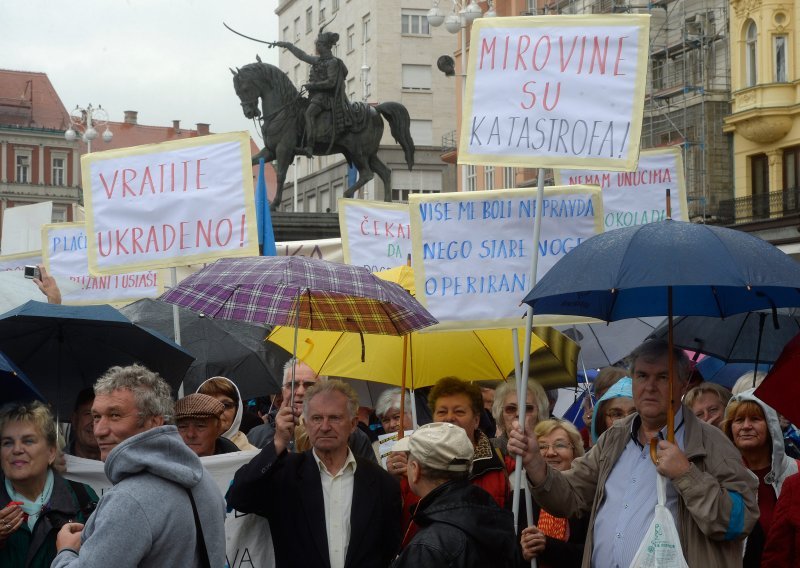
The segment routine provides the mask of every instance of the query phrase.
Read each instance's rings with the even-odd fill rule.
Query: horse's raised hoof
[[[296,155],[304,156],[309,159],[314,157],[313,151],[313,147],[298,147],[293,150]]]

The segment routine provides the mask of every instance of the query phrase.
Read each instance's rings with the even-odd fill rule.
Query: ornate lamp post
[[[461,78],[462,92],[462,110],[465,103],[466,87],[466,29],[476,19],[482,17],[493,17],[497,15],[494,9],[493,1],[489,0],[487,12],[484,14],[481,8],[476,0],[463,1],[451,0],[453,5],[452,12],[446,15],[439,7],[440,0],[433,0],[434,6],[428,11],[427,18],[430,26],[437,27],[443,25],[452,35],[461,32],[461,45],[460,68],[459,74]],[[462,187],[466,191],[467,165],[462,165],[461,169]]]
[[[108,143],[112,140],[113,134],[108,128],[108,113],[99,104],[96,108],[90,103],[85,109],[78,106],[70,112],[70,127],[65,133],[65,139],[70,142],[75,141],[80,134],[83,141],[86,142],[88,153],[92,152],[92,141],[97,138],[98,132],[95,126],[101,127],[105,127],[102,137],[103,141]]]

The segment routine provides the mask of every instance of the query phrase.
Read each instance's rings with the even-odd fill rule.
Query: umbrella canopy
[[[17,401],[44,400],[42,395],[18,367],[2,353],[0,353],[0,404]]]
[[[290,325],[306,329],[401,335],[435,324],[437,320],[400,286],[377,278],[364,268],[297,256],[283,257],[254,257],[221,259],[188,277],[160,297],[165,301],[217,318],[239,320],[265,325]]]
[[[289,356],[285,352],[265,340],[268,330],[262,326],[242,322],[212,318],[184,308],[178,308],[180,326],[181,346],[192,355],[195,359],[183,378],[184,391],[188,393],[195,392],[202,382],[213,376],[224,376],[232,380],[238,387],[243,400],[280,392],[282,382],[282,368]],[[147,328],[152,329],[174,340],[173,305],[151,299],[142,299],[121,308],[120,312],[133,322]]]
[[[671,220],[619,229],[595,236],[577,246],[556,263],[523,300],[534,308],[534,314],[554,314],[588,316],[607,321],[614,321],[634,317],[669,315],[667,289],[672,288],[673,315],[693,315],[724,317],[748,311],[800,306],[800,264],[768,242],[747,233],[725,228]]]
[[[405,344],[406,375],[406,387],[413,389],[434,385],[441,377],[454,376],[469,380],[504,380],[515,367],[512,332],[508,329],[437,332],[416,332],[409,335],[405,343],[402,338],[382,335],[360,335],[355,333],[300,330],[299,337],[298,357],[318,373],[385,383],[398,386],[402,385]],[[553,328],[534,328],[531,346],[531,372],[543,387],[575,386],[579,346]],[[374,274],[378,277],[396,282],[411,294],[415,294],[413,270],[407,266],[402,266]],[[294,330],[286,327],[276,327],[269,336],[269,340],[291,351],[294,338]],[[524,350],[524,330],[518,334],[519,353]]]
[[[730,363],[770,363],[776,360],[787,343],[800,332],[800,313],[794,309],[781,308],[775,310],[774,314],[770,311],[747,312],[730,316],[723,319],[700,316],[688,316],[676,318],[673,323],[673,342],[677,346],[707,354]],[[668,327],[666,322],[653,332],[652,338],[667,339]]]
[[[759,363],[757,366],[754,362],[748,363],[727,363],[722,360],[712,356],[707,356],[697,363],[696,369],[705,381],[716,383],[725,387],[731,389],[739,378],[745,375],[753,376],[754,372],[768,372],[772,365],[768,363]]]
[[[177,388],[193,359],[191,355],[172,341],[154,332],[134,324],[113,307],[106,305],[84,306],[67,306],[31,301],[0,316],[0,349],[22,369],[45,397],[60,413],[67,414],[71,412],[75,396],[80,390],[91,386],[111,366],[139,363],[160,374],[173,388]]]
[[[798,368],[800,368],[800,334],[787,344],[761,385],[756,388],[755,395],[785,417],[793,424],[800,424],[800,385],[798,378]]]
[[[599,368],[616,364],[623,359],[649,335],[653,333],[665,318],[655,317],[651,318],[633,318],[617,322],[593,324],[585,324],[555,327],[580,345],[580,363],[587,368]]]
[[[423,333],[412,333],[407,344],[406,388],[416,389],[432,385],[444,376],[455,376],[467,380],[505,380],[515,367],[511,329]],[[404,338],[378,335],[363,335],[363,361],[361,337],[353,333],[299,330],[298,357],[318,373],[333,376],[353,378],[400,386],[402,382]],[[532,332],[530,373],[545,389],[576,385],[577,358],[579,347],[554,328],[537,328]],[[291,352],[294,339],[294,328],[278,326],[267,338],[271,341]],[[524,350],[524,330],[517,334],[520,353]]]

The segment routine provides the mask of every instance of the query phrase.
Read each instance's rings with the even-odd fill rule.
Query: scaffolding
[[[641,142],[642,149],[678,144],[682,149],[690,219],[714,221],[721,201],[733,196],[732,150],[730,137],[722,132],[723,117],[730,114],[730,88],[728,25],[728,0],[580,0],[557,0],[546,5],[547,12],[553,14],[643,13],[651,15],[647,83]]]

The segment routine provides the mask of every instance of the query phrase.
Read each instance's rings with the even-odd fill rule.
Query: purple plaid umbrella
[[[306,329],[376,334],[403,335],[437,323],[436,319],[401,286],[378,278],[361,267],[296,256],[282,257],[254,257],[221,259],[193,274],[162,295],[162,300],[217,318],[245,321],[258,324],[292,326]]]

